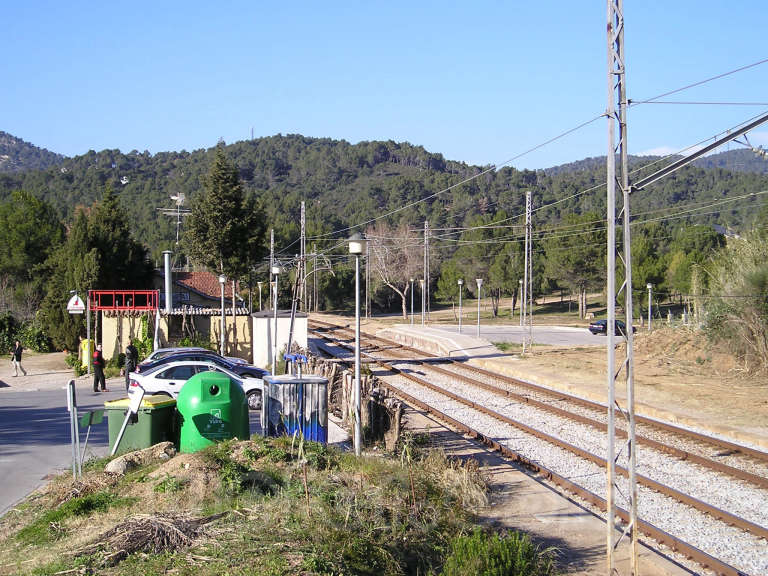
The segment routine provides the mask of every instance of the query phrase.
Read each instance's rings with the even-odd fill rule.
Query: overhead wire
[[[571,128],[500,163],[492,164],[487,168],[454,184],[418,200],[413,201],[388,212],[355,225],[349,226],[324,234],[307,237],[316,241],[331,238],[337,234],[362,227],[432,199],[493,171],[556,141],[581,129],[606,116],[604,112],[594,117]],[[628,105],[633,106],[658,102],[660,98],[672,95],[768,62],[767,58],[694,83],[642,100],[630,100]],[[601,184],[534,209],[536,211],[559,204],[605,186]],[[642,170],[688,150],[701,143],[683,149],[677,153],[668,155],[652,163],[635,169],[632,173]],[[517,214],[502,221],[509,221],[523,216]],[[345,242],[341,241],[334,246],[330,250],[337,248]],[[469,229],[481,229],[486,226],[469,227]],[[761,105],[757,103],[741,103],[752,105]],[[295,240],[288,248],[299,241]],[[499,221],[492,224],[498,225]],[[280,250],[284,252],[287,248]]]

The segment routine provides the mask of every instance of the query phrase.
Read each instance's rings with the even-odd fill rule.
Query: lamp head
[[[478,278],[477,277],[476,282],[479,289],[481,287],[483,283],[483,279],[482,278]]]
[[[652,285],[651,283],[647,283],[646,287],[649,291],[650,290],[652,289]]]
[[[365,250],[366,245],[366,241],[363,237],[359,232],[355,232],[348,240],[349,248],[349,253],[357,256],[362,254]]]
[[[463,279],[458,279],[458,281],[457,281],[459,286],[462,286],[464,282]]]
[[[274,275],[279,275],[282,271],[281,267],[278,265],[273,265],[271,268],[271,273]]]
[[[226,277],[224,274],[220,274],[218,278],[220,284],[224,284],[226,281]]]

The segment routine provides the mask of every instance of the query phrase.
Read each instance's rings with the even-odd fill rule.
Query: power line
[[[701,105],[724,106],[768,106],[768,102],[725,102],[709,101],[711,102],[703,101],[653,101],[647,103],[656,104],[681,105]]]
[[[709,78],[660,94],[654,97],[642,100],[629,100],[627,101],[630,106],[634,106],[653,102],[660,99],[689,89],[748,69],[768,62],[768,58],[766,58],[756,62],[743,66]]]

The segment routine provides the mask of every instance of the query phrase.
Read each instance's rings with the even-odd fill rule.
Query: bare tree
[[[369,265],[382,283],[393,290],[401,299],[403,320],[408,318],[407,301],[411,286],[410,279],[417,281],[423,277],[423,252],[424,246],[423,239],[416,230],[409,228],[405,223],[395,229],[385,223],[380,223],[375,227],[369,228],[366,234],[369,242],[371,260]]]

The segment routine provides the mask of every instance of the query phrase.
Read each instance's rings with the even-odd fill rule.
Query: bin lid
[[[174,406],[176,403],[176,399],[170,398],[164,395],[145,395],[141,402],[140,409],[155,409],[170,406]],[[130,398],[124,398],[105,402],[104,405],[106,409],[128,409],[130,402]]]
[[[315,375],[302,374],[302,376],[287,374],[281,375],[266,375],[262,377],[262,380],[267,383],[276,384],[294,384],[298,383],[321,384],[327,384],[328,382],[327,378]]]

